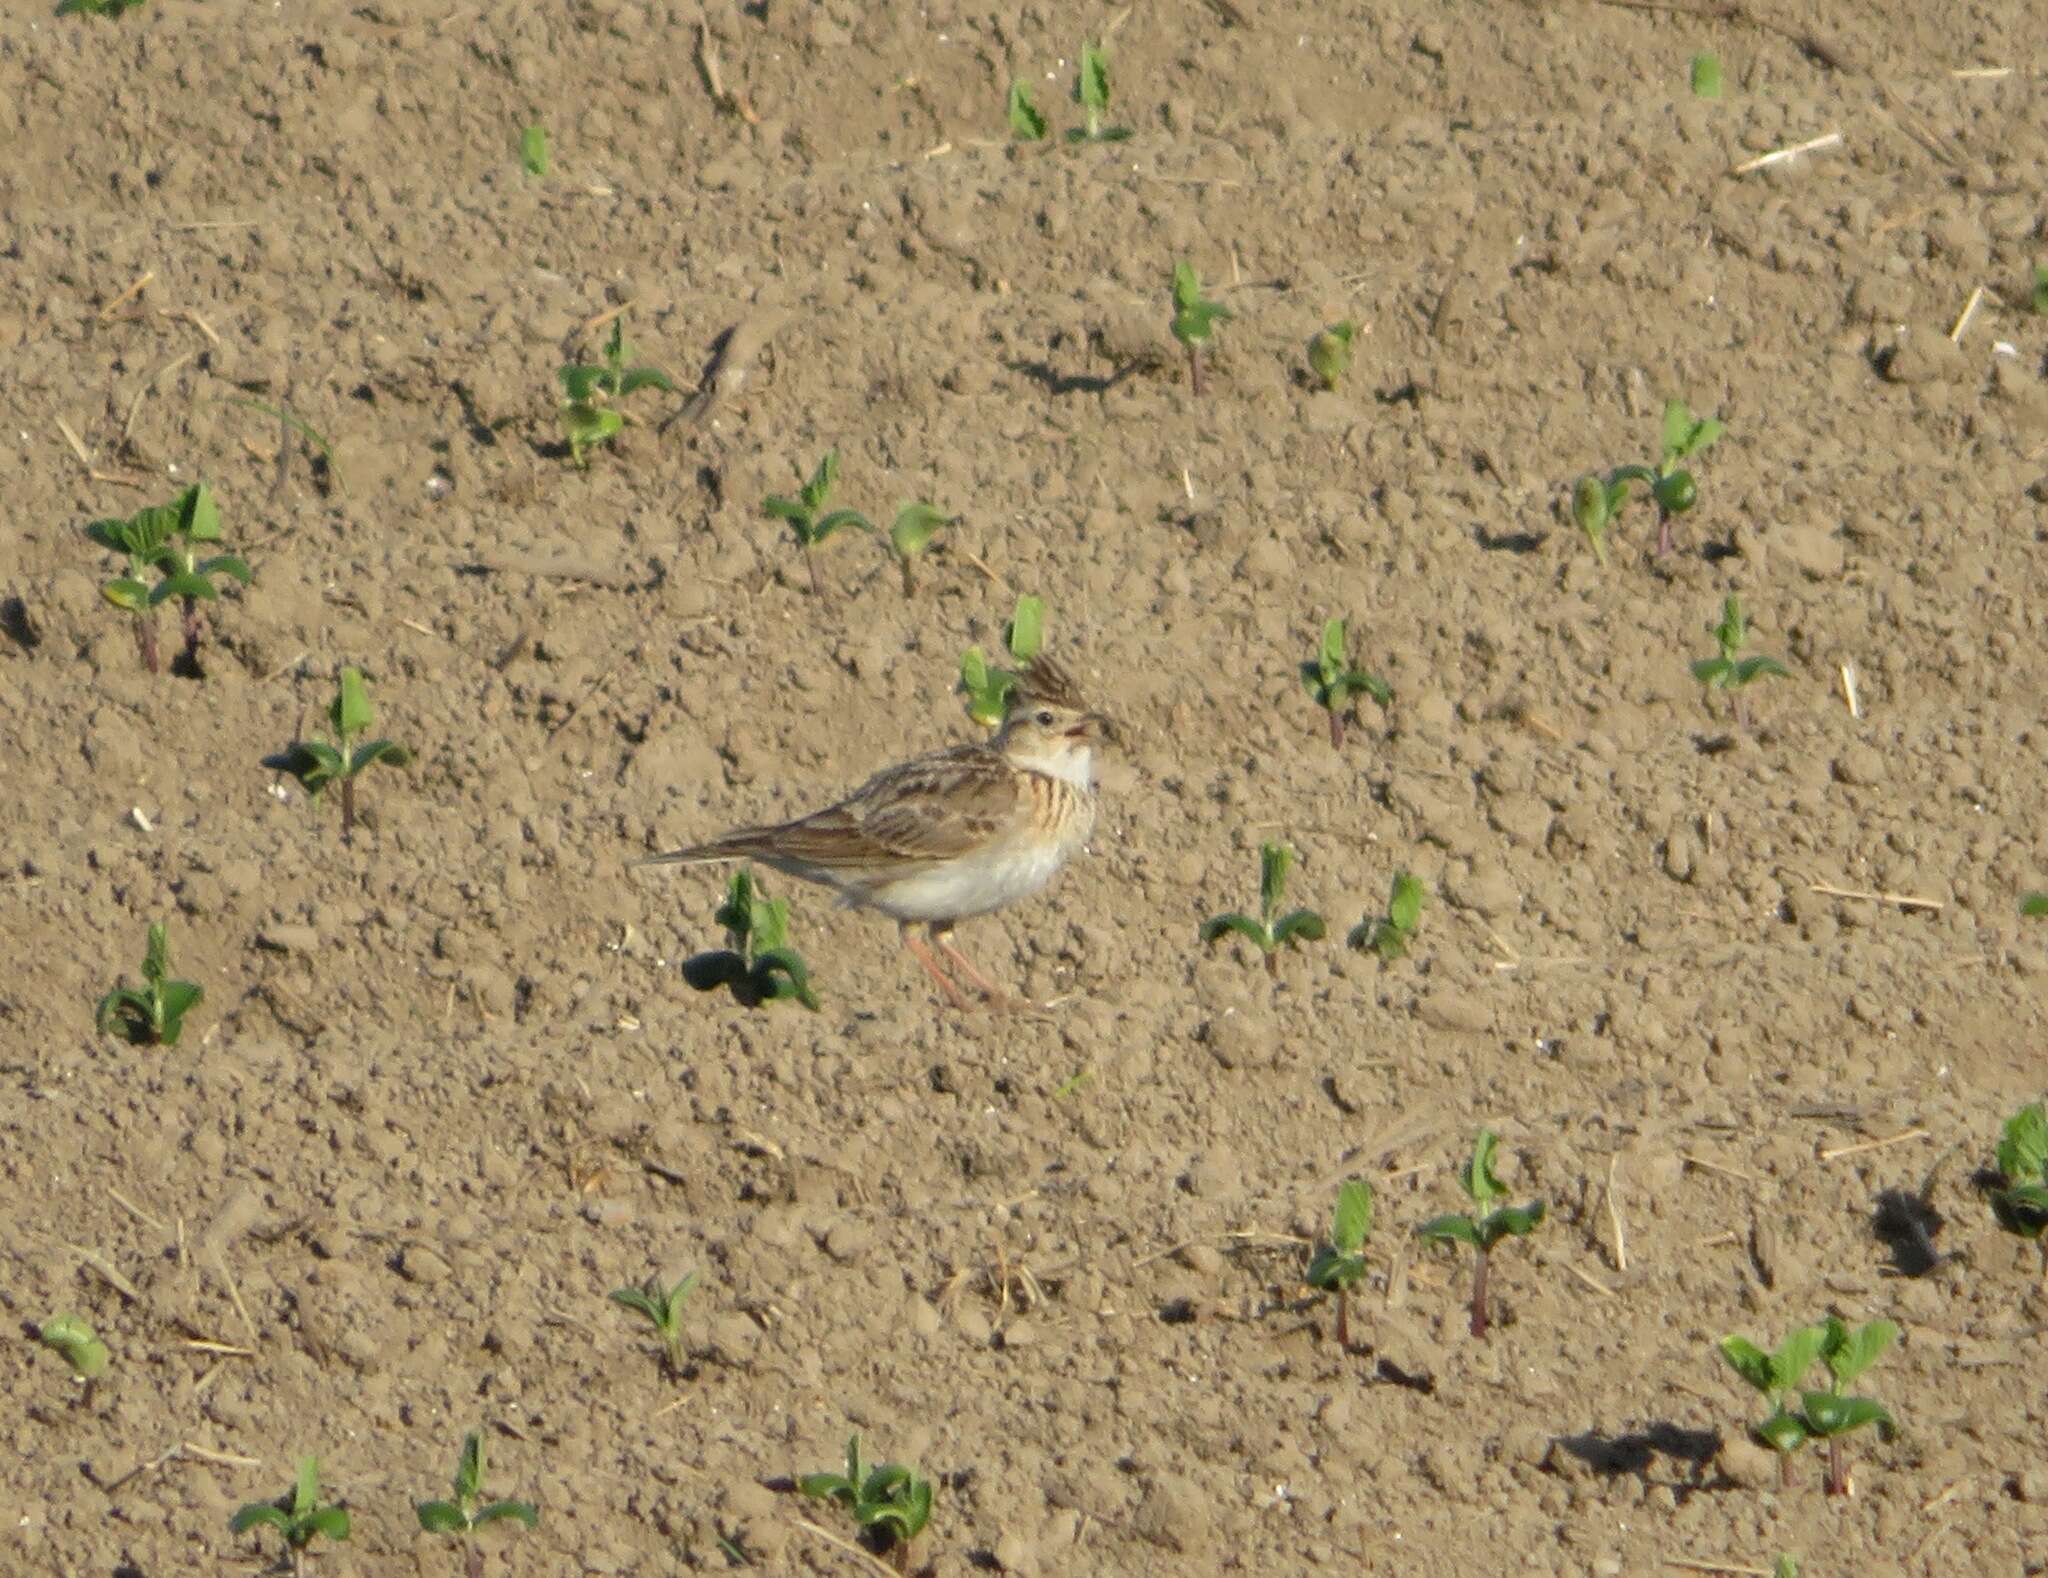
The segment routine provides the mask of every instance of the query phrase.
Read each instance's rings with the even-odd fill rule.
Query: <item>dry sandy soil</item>
[[[2038,14],[2019,4],[1770,7],[1776,26],[1590,3],[747,4],[640,4],[151,4],[116,22],[12,8],[0,34],[0,425],[12,456],[1,551],[2,1302],[22,1331],[60,1309],[95,1322],[115,1362],[89,1391],[24,1335],[1,1372],[0,1565],[10,1572],[147,1576],[255,1569],[267,1549],[226,1524],[313,1451],[356,1522],[321,1574],[458,1571],[413,1525],[470,1426],[488,1432],[492,1489],[539,1502],[539,1530],[490,1539],[492,1572],[862,1571],[782,1481],[834,1463],[848,1433],[935,1478],[932,1569],[1070,1573],[1766,1570],[1787,1550],[1811,1573],[2039,1573],[2048,1559],[2035,1256],[1992,1225],[1980,1181],[2003,1116],[2039,1092],[2048,949],[2016,901],[2048,876],[2041,599],[2048,322],[2025,311],[2048,173]],[[972,736],[953,678],[1025,591],[1048,599],[1052,644],[1125,726],[1094,850],[1046,896],[962,933],[990,971],[1062,1006],[1040,1017],[944,1014],[884,923],[780,882],[824,999],[817,1015],[690,991],[678,963],[717,940],[715,872],[626,873],[632,856],[818,803],[896,757]],[[1713,1346],[1834,1313],[1904,1328],[1868,1381],[1904,1428],[1857,1440],[1855,1495],[1824,1499],[1814,1456],[1785,1491],[1743,1438],[1757,1412]],[[222,601],[196,672],[143,674],[84,525],[167,497],[206,477],[256,583]],[[1602,571],[1567,518],[1576,473],[1647,457],[1667,395],[1727,420],[1671,558],[1637,504]],[[651,391],[585,472],[561,454],[555,371],[621,306],[636,349],[690,390],[729,329],[735,372],[707,412]],[[1498,1258],[1494,1334],[1465,1334],[1463,1264],[1415,1241],[1482,1123],[1499,1129],[1508,1181],[1552,1217]],[[907,598],[880,547],[849,533],[820,552],[821,598],[762,500],[839,446],[842,502],[879,514],[920,496],[964,517]],[[345,662],[418,762],[367,779],[359,836],[262,760],[315,728]],[[92,1008],[159,919],[204,1000],[175,1049],[95,1035]],[[1334,932],[1267,973],[1196,926],[1251,897],[1264,838],[1299,847],[1294,891]],[[1012,146],[1001,110],[1015,76],[1064,129],[1077,45],[1108,33],[1122,144]],[[1302,1277],[1343,1177],[1380,1189],[1352,1355]],[[1296,673],[1331,613],[1396,692],[1335,750]],[[1759,685],[1750,732],[1688,677],[1729,590],[1794,677]],[[1188,257],[1232,309],[1199,399],[1166,331],[1168,272]],[[683,1379],[606,1291],[694,1268]],[[1405,868],[1430,890],[1413,956],[1388,966],[1341,943]],[[1371,325],[1337,393],[1300,376],[1304,339],[1342,315]],[[1744,158],[1834,130],[1841,144],[1740,177]],[[1886,1196],[1924,1197],[1932,1240],[1887,1228]],[[237,399],[287,407],[332,444],[326,456]],[[1724,62],[1721,102],[1688,92],[1695,50]],[[553,171],[521,170],[519,128],[550,129]]]

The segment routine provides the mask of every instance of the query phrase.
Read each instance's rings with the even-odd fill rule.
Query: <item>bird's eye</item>
[[[1037,712],[1035,721],[1042,727],[1050,727],[1054,721],[1054,714],[1049,709],[1042,709]]]

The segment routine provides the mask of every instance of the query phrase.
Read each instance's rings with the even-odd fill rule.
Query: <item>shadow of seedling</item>
[[[728,988],[739,1003],[750,1008],[773,1002],[793,1000],[815,1013],[820,1003],[809,982],[807,968],[800,954],[788,942],[788,900],[763,898],[754,882],[750,868],[743,868],[731,877],[726,898],[714,917],[727,934],[729,947],[696,955],[682,963],[685,982],[703,993]]]
[[[1557,1438],[1555,1445],[1586,1465],[1595,1474],[1612,1477],[1635,1475],[1647,1481],[1660,1456],[1690,1468],[1689,1478],[1673,1485],[1680,1491],[1707,1487],[1706,1472],[1722,1448],[1720,1432],[1709,1430],[1691,1430],[1666,1422],[1656,1422],[1643,1429],[1612,1437],[1595,1431]]]
[[[1872,1233],[1890,1251],[1893,1272],[1900,1277],[1919,1278],[1932,1272],[1951,1256],[1938,1249],[1934,1241],[1944,1224],[1943,1216],[1931,1205],[1926,1193],[1890,1188],[1877,1194],[1872,1217]]]

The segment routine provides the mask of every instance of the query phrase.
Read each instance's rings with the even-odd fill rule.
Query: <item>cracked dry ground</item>
[[[73,1575],[251,1571],[263,1553],[226,1523],[312,1451],[355,1521],[324,1575],[457,1570],[414,1526],[472,1426],[488,1433],[491,1491],[537,1501],[539,1529],[489,1536],[491,1572],[712,1570],[861,1571],[772,1481],[837,1463],[847,1434],[937,1481],[919,1557],[941,1572],[1655,1572],[1672,1559],[1822,1573],[2039,1571],[2044,1533],[2036,1259],[1993,1225],[1976,1181],[2007,1113],[2038,1094],[2046,946],[2016,901],[2047,878],[2040,576],[2048,334],[2025,300],[2043,245],[2039,18],[2021,5],[1790,4],[1760,23],[1589,3],[1033,6],[310,3],[249,10],[157,0],[116,21],[14,8],[0,24],[0,395],[12,510],[0,547],[3,1301],[17,1324],[77,1311],[114,1353],[90,1392],[26,1338],[5,1367],[4,1569]],[[978,963],[1061,1009],[1032,1019],[941,1014],[883,923],[781,882],[823,1009],[748,1009],[686,988],[677,964],[715,939],[716,874],[626,875],[629,858],[819,803],[901,755],[972,737],[952,680],[1026,592],[1048,600],[1050,643],[1124,726],[1093,851],[1043,897],[964,930]],[[1752,1403],[1712,1346],[1728,1331],[1769,1339],[1829,1311],[1904,1328],[1867,1382],[1904,1428],[1855,1443],[1855,1496],[1823,1499],[1817,1457],[1783,1490],[1744,1440]],[[256,580],[217,605],[200,676],[142,674],[81,528],[205,477]],[[1575,476],[1645,457],[1667,396],[1727,421],[1667,560],[1635,505],[1601,571],[1565,513]],[[560,457],[556,367],[596,352],[615,308],[640,354],[690,387],[728,329],[750,374],[697,421],[656,391],[585,471]],[[1500,1130],[1506,1182],[1551,1218],[1497,1257],[1493,1334],[1464,1332],[1464,1265],[1415,1241],[1482,1123]],[[761,503],[839,447],[841,502],[879,516],[916,497],[962,516],[907,596],[879,546],[851,533],[819,550],[820,596]],[[358,838],[261,762],[314,728],[346,662],[417,762],[366,778]],[[204,1001],[175,1049],[95,1036],[91,1009],[158,919]],[[1333,931],[1267,973],[1197,925],[1249,900],[1264,839],[1299,848],[1291,893]],[[1379,1189],[1349,1356],[1301,1280],[1342,1178]],[[1074,54],[1105,35],[1123,144],[1010,146],[1001,108],[1015,77],[1063,131]],[[1760,684],[1745,732],[1687,674],[1730,590],[1793,677]],[[1394,693],[1335,749],[1296,672],[1332,614]],[[1230,309],[1197,400],[1166,329],[1169,272],[1186,257]],[[683,1381],[605,1292],[694,1268]],[[1406,869],[1430,892],[1410,958],[1386,966],[1340,941]],[[1337,392],[1299,377],[1306,338],[1345,315],[1371,326]],[[1882,1202],[1925,1196],[1932,1241],[1875,1232]],[[1840,143],[1739,177],[1745,158],[1835,131]],[[520,169],[520,128],[550,129],[547,178]],[[1687,91],[1696,52],[1720,56],[1724,98]],[[291,410],[332,447],[315,449],[239,399]]]

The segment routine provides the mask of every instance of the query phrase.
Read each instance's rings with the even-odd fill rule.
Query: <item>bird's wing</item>
[[[840,803],[777,828],[762,840],[778,854],[830,868],[942,861],[962,856],[1009,832],[1023,812],[1024,803],[1015,772],[983,744],[934,753],[883,771]]]
[[[877,866],[937,862],[959,857],[1009,832],[1028,809],[1016,773],[983,743],[932,753],[882,771],[839,803],[779,825],[739,829],[704,844],[648,858],[639,864],[692,864],[734,859],[788,860],[826,870],[854,873]]]

